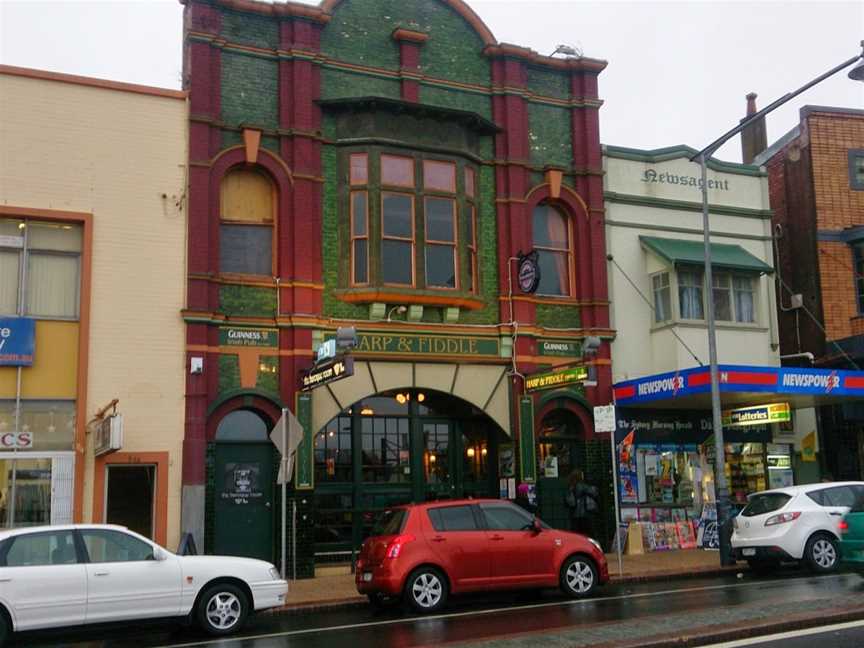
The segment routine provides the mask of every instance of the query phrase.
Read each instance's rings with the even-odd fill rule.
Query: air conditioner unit
[[[118,450],[122,448],[123,428],[123,422],[122,415],[118,414],[104,417],[99,423],[94,438],[94,455],[98,456],[110,453]]]

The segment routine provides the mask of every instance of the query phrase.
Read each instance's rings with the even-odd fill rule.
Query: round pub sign
[[[522,257],[519,262],[518,269],[518,281],[520,289],[525,293],[532,294],[537,290],[540,280],[540,269],[537,260],[536,252]]]

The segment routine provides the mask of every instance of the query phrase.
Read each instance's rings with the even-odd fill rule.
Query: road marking
[[[476,616],[497,614],[559,606],[587,605],[607,601],[647,598],[725,589],[767,586],[778,584],[788,584],[795,579],[786,578],[744,583],[736,583],[650,592],[534,604],[460,612],[426,616],[416,616],[404,618],[294,630],[264,634],[239,636],[177,644],[166,644],[158,648],[188,648],[217,645],[224,647],[234,643],[252,640],[295,636],[308,634],[357,629]],[[809,580],[844,577],[848,574],[831,574],[820,576],[804,577]]]
[[[787,632],[722,643],[707,645],[702,648],[739,648],[769,642],[808,636],[855,628],[864,626],[864,621],[853,621],[803,630]]]

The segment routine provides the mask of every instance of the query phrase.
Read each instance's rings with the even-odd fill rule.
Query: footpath
[[[719,552],[696,549],[623,556],[623,570],[619,574],[617,555],[613,554],[607,556],[612,582],[643,582],[676,578],[701,577],[746,570],[746,565],[725,568],[719,567]],[[354,576],[350,571],[350,566],[317,567],[315,578],[289,582],[289,592],[285,606],[275,609],[272,613],[281,614],[345,607],[366,603],[366,597],[358,594],[354,582]]]

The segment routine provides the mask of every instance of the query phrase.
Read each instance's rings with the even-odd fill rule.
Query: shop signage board
[[[220,346],[263,347],[267,347],[274,348],[278,347],[278,329],[272,329],[253,328],[239,327],[221,327],[219,330],[219,342]]]
[[[593,411],[594,417],[594,429],[595,433],[610,433],[615,432],[616,428],[615,405],[608,405],[606,406],[595,406]]]
[[[122,415],[118,414],[104,417],[98,424],[95,431],[94,442],[94,455],[98,456],[110,453],[121,449],[123,440],[123,422]]]
[[[386,355],[492,357],[499,358],[500,346],[498,338],[492,338],[472,336],[409,334],[357,333],[357,343],[352,352],[361,355]],[[335,338],[332,334],[327,339]]]
[[[525,377],[525,390],[530,393],[547,389],[551,389],[585,381],[588,376],[588,369],[584,366],[572,366],[546,372],[532,374]]]
[[[546,339],[537,339],[537,350],[539,355],[543,356],[566,357],[581,357],[582,353],[582,346],[580,341],[573,341]]]
[[[35,320],[30,318],[15,317],[11,318],[0,318],[0,366],[32,366],[34,360],[35,344]]]
[[[713,425],[710,411],[696,410],[663,410],[615,407],[616,422],[615,439],[619,445],[632,432],[632,444],[637,445],[682,450],[708,443],[713,430]],[[724,427],[724,438],[727,443],[772,442],[771,426],[764,424],[750,426]]]
[[[720,393],[760,393],[864,397],[864,371],[746,366],[742,365],[719,365]],[[613,386],[616,403],[620,405],[633,405],[686,397],[710,392],[710,374],[708,366],[655,375],[635,380],[618,383]]]
[[[28,431],[29,432],[8,432],[0,434],[0,450],[28,449],[33,447],[33,433]]]
[[[302,380],[302,390],[306,391],[352,376],[354,372],[354,364],[352,356],[345,356],[347,357],[335,358],[312,368],[303,375]]]
[[[311,429],[312,421],[312,398],[310,394],[299,394],[296,399],[295,414],[297,420],[303,429],[302,439],[297,447],[294,474],[294,485],[297,490],[308,490],[314,488],[314,457],[313,452],[314,448]]]
[[[771,404],[748,407],[722,411],[722,421],[724,426],[747,426],[774,423],[787,422],[791,420],[791,409],[789,403],[777,403]]]

